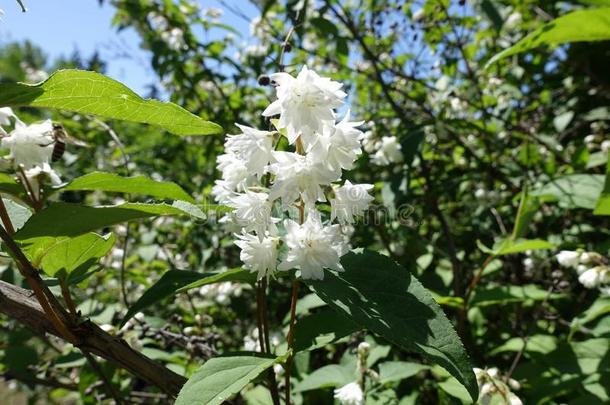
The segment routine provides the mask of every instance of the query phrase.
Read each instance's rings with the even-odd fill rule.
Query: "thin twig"
[[[96,374],[100,377],[103,383],[106,388],[107,392],[115,401],[117,405],[122,405],[123,401],[119,393],[108,378],[99,364],[95,358],[87,351],[83,351],[83,353],[89,363],[94,370]]]

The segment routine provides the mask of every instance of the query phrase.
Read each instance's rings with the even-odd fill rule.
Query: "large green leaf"
[[[249,383],[274,364],[283,360],[282,358],[270,358],[240,355],[242,356],[218,357],[208,360],[183,386],[176,400],[175,405],[218,405],[223,403],[240,391]]]
[[[172,182],[165,182],[155,181],[144,176],[122,177],[113,173],[93,172],[77,178],[59,189],[62,191],[75,190],[114,192],[136,194],[147,195],[163,199],[181,200],[195,203],[194,199],[178,185]]]
[[[117,206],[111,206],[91,207],[74,204],[58,202],[33,215],[14,236],[15,240],[19,242],[26,255],[37,264],[44,253],[53,245],[64,239],[80,235],[124,222],[157,216],[181,215],[186,216],[191,216],[192,212],[167,204],[152,204],[128,203]]]
[[[478,397],[477,383],[467,354],[452,325],[432,296],[410,272],[398,265],[389,258],[375,252],[365,251],[360,253],[350,252],[342,258],[342,263],[346,271],[341,273],[327,272],[324,280],[309,283],[318,295],[330,306],[357,323],[382,336],[406,350],[420,353],[425,357],[445,368],[465,386],[474,400]]]
[[[172,270],[168,271],[139,298],[129,309],[122,321],[122,326],[137,313],[150,306],[181,291],[183,287],[191,285],[197,281],[201,281],[201,285],[210,284],[225,281],[244,281],[251,282],[255,281],[255,275],[243,269],[234,269],[220,273],[202,273],[190,271],[178,270]]]
[[[106,206],[92,207],[75,204],[58,202],[53,204],[32,216],[20,231],[15,234],[15,239],[22,242],[39,237],[49,237],[74,236],[124,222],[156,216],[181,215],[191,215],[183,210],[172,205],[164,204],[128,203],[116,206]]]
[[[348,318],[336,311],[325,308],[316,313],[305,316],[296,322],[295,329],[294,351],[297,352],[307,350],[313,350],[324,346],[357,331],[361,328]]]
[[[549,199],[557,202],[562,208],[579,208],[594,209],[603,188],[604,179],[603,175],[572,174],[557,178],[537,189],[532,191],[531,195]]]
[[[602,192],[600,196],[595,205],[594,215],[610,215],[610,158],[607,163],[606,177],[605,180]]]
[[[66,238],[55,244],[44,253],[40,262],[42,268],[45,273],[52,277],[68,277],[73,271],[81,269],[85,271],[101,258],[107,254],[114,244],[115,238],[113,234],[103,236],[93,233],[89,233],[73,238]]]
[[[531,33],[511,47],[493,56],[487,63],[486,67],[505,57],[524,52],[543,45],[555,46],[560,44],[572,42],[597,41],[610,39],[610,9],[609,7],[580,10],[576,10],[551,21],[543,25]]]
[[[161,127],[177,135],[198,135],[221,134],[223,129],[217,124],[203,120],[175,104],[143,99],[123,84],[98,73],[78,70],[59,70],[53,74],[44,82],[33,85],[20,83],[0,84],[0,106],[26,106],[51,108],[101,116],[113,119],[151,124]]]

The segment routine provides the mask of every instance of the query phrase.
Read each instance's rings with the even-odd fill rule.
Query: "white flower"
[[[364,405],[365,403],[364,394],[359,384],[355,382],[352,382],[338,389],[334,389],[334,399],[338,399],[341,405]]]
[[[320,76],[304,66],[296,78],[285,72],[275,73],[270,76],[273,82],[277,84],[277,99],[263,111],[263,116],[269,116],[280,115],[279,128],[286,128],[289,143],[293,144],[300,135],[304,136],[303,142],[311,143],[310,137],[315,133],[321,133],[325,122],[334,123],[335,117],[333,109],[342,105],[346,94],[341,90],[342,84]]]
[[[2,147],[10,149],[10,153],[7,158],[12,159],[15,168],[22,168],[36,198],[38,197],[39,183],[39,176],[43,174],[47,175],[51,180],[56,185],[61,183],[61,179],[51,167],[50,163],[54,146],[54,139],[52,133],[53,129],[52,122],[48,120],[38,124],[27,125],[18,120],[15,122],[15,128],[9,135],[2,138],[1,143]]]
[[[186,44],[184,38],[184,33],[182,29],[175,27],[169,30],[161,32],[160,36],[167,44],[169,48],[175,51],[179,51],[186,48]]]
[[[232,190],[239,190],[243,189],[250,175],[250,173],[244,161],[242,160],[236,155],[232,153],[225,153],[217,157],[217,167],[222,173],[222,178],[227,183],[224,183],[226,187]]]
[[[578,266],[581,253],[576,251],[572,251],[562,250],[555,256],[559,264],[564,267],[575,268]]]
[[[52,153],[54,146],[53,129],[51,121],[48,120],[38,124],[26,125],[18,121],[15,128],[8,137],[4,137],[1,142],[3,147],[10,150],[9,159],[13,159],[16,167],[21,166],[28,169],[48,163],[51,159]]]
[[[604,140],[600,145],[600,147],[603,152],[607,152],[610,151],[610,140]]]
[[[267,193],[247,191],[245,193],[236,195],[228,198],[227,206],[234,208],[233,215],[237,224],[244,228],[245,232],[255,231],[261,240],[264,236],[268,226],[271,221],[271,204]]]
[[[412,17],[413,21],[417,21],[421,20],[424,16],[425,13],[423,8],[424,7],[420,8],[416,11],[413,13]]]
[[[287,152],[274,152],[274,158],[276,162],[270,165],[270,171],[276,175],[275,181],[270,192],[270,199],[274,200],[280,197],[285,207],[294,202],[300,197],[309,205],[319,201],[326,201],[321,186],[326,185],[333,181],[337,180],[338,176],[333,172],[320,163],[316,164],[309,155],[305,156]]]
[[[12,124],[10,118],[16,118],[15,114],[14,113],[10,107],[2,107],[4,108],[0,108],[0,125],[4,126],[8,126]]]
[[[275,271],[277,262],[277,245],[280,239],[276,237],[263,237],[262,239],[254,235],[244,233],[235,235],[239,240],[235,241],[236,245],[241,248],[240,258],[244,264],[244,267],[252,272],[257,272],[257,279],[259,280],[266,276],[270,276]]]
[[[242,134],[236,135],[229,135],[225,143],[225,150],[232,153],[242,161],[249,172],[258,176],[262,177],[266,170],[266,168],[272,159],[273,143],[273,136],[274,132],[264,131],[241,125],[235,124],[242,130]]]
[[[204,9],[202,14],[207,17],[215,19],[217,19],[223,16],[224,11],[223,10],[219,8],[212,7],[210,8]]]
[[[221,204],[226,204],[229,200],[229,198],[235,194],[232,188],[232,184],[224,180],[215,180],[215,184],[212,188],[211,193],[214,197],[215,201]]]
[[[244,345],[244,349],[247,351],[259,351],[261,350],[260,346],[260,342],[259,338],[258,329],[254,328],[251,332],[251,333],[245,336],[244,337],[243,341]]]
[[[600,272],[596,266],[595,268],[591,268],[585,271],[580,275],[578,279],[581,284],[586,288],[591,289],[598,287],[601,281],[601,276]]]
[[[514,393],[510,392],[507,394],[508,404],[511,405],[523,405],[523,403],[520,399],[520,398],[515,395]]]
[[[508,29],[509,30],[515,28],[522,21],[522,17],[521,13],[517,12],[512,12],[508,17],[504,23],[504,28]]]
[[[330,200],[331,204],[331,221],[337,218],[341,224],[350,224],[354,223],[354,216],[362,215],[367,209],[370,203],[374,198],[367,193],[374,188],[372,184],[353,184],[347,179],[344,185],[335,189],[335,198]]]
[[[355,127],[362,125],[364,122],[349,122],[350,115],[349,110],[342,121],[335,126],[325,126],[322,136],[318,138],[311,151],[317,161],[322,162],[330,169],[340,174],[342,168],[348,170],[353,168],[354,162],[358,155],[362,153],[360,139],[364,138],[364,134]]]
[[[344,271],[339,258],[346,253],[347,247],[341,235],[339,225],[324,226],[321,221],[320,215],[318,211],[311,210],[308,214],[305,223],[301,225],[290,219],[284,221],[286,232],[285,241],[289,250],[286,257],[278,267],[279,270],[288,270],[298,267],[300,270],[300,274],[303,279],[315,279],[320,280],[324,278],[324,268],[340,271]]]
[[[381,142],[376,153],[373,155],[372,160],[373,163],[380,166],[385,166],[393,163],[402,161],[403,157],[401,150],[402,148],[396,137],[392,136],[385,136],[381,138]]]

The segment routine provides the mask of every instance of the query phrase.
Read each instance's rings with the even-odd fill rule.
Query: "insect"
[[[66,149],[66,144],[70,144],[83,147],[88,147],[89,145],[87,143],[74,138],[68,135],[66,131],[62,125],[53,122],[52,130],[53,142],[54,145],[52,153],[52,162],[58,161],[63,155]],[[47,146],[51,144],[49,144],[41,146]]]

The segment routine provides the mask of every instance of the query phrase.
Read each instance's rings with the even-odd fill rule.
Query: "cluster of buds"
[[[572,251],[564,250],[559,252],[556,256],[558,263],[563,267],[575,269],[579,275],[578,280],[585,288],[592,289],[599,288],[603,293],[610,293],[610,267],[607,258],[595,252],[589,252],[581,250]]]

